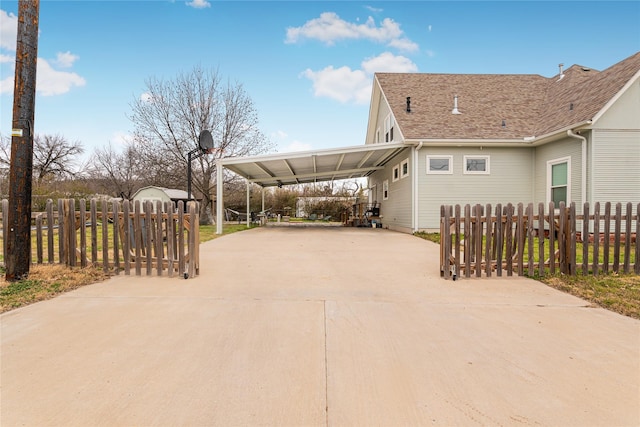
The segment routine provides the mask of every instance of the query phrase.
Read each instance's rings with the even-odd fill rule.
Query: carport
[[[251,182],[263,188],[275,186],[280,187],[290,185],[367,177],[376,171],[384,168],[387,163],[409,145],[402,143],[381,143],[331,149],[244,157],[221,158],[216,161],[217,177],[216,176],[217,187],[216,234],[222,234],[223,228],[224,197],[223,192],[223,172],[225,168],[245,178],[247,182],[247,218],[250,218],[249,205],[249,190]]]

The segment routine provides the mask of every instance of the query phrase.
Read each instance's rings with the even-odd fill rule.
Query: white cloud
[[[152,100],[152,96],[150,93],[146,92],[141,94],[139,99],[144,102],[148,102]]]
[[[185,3],[187,4],[186,5],[194,8],[199,9],[211,7],[211,3],[206,0],[194,0],[190,2]]]
[[[367,5],[365,8],[370,11],[375,13],[379,13],[383,11],[383,9],[379,8],[375,8],[372,6]]]
[[[54,63],[58,66],[62,68],[68,68],[72,67],[75,61],[80,58],[78,56],[71,53],[72,52],[66,51],[68,52],[59,52]]]
[[[369,97],[365,95],[371,83],[370,77],[363,70],[353,70],[349,67],[345,66],[336,69],[331,65],[317,72],[307,68],[302,75],[313,82],[313,87],[314,95],[318,97],[325,97],[337,100],[343,103],[351,102],[360,103],[365,103],[369,101]]]
[[[71,72],[58,71],[52,68],[50,64],[45,60],[38,57],[36,79],[37,77],[36,87],[37,91],[44,96],[60,95],[66,93],[74,86],[80,87],[85,85],[86,83],[85,79],[75,73]]]
[[[411,51],[417,51],[419,46],[404,36],[399,24],[389,18],[385,18],[378,27],[373,18],[369,17],[364,24],[351,23],[343,20],[334,12],[324,12],[319,17],[308,21],[301,27],[288,27],[286,35],[285,43],[295,43],[304,39],[313,39],[321,41],[328,45],[333,45],[336,41],[350,39],[356,40],[362,39],[384,44],[400,49]]]
[[[17,16],[13,14],[9,14],[3,10],[0,10],[0,48],[9,50],[14,51],[16,50],[17,30]]]
[[[389,52],[385,52],[379,56],[367,59],[361,63],[361,69],[353,70],[349,67],[345,66],[338,68],[330,66],[318,71],[308,69],[301,74],[313,82],[313,91],[315,96],[333,99],[343,103],[353,102],[359,104],[367,104],[370,100],[372,79],[374,72],[417,72],[417,65],[404,56],[396,56]]]
[[[0,94],[6,94],[4,93],[10,94],[13,92],[14,86],[14,79],[13,75],[9,76],[4,79],[0,80]]]
[[[395,72],[402,73],[417,72],[418,70],[417,65],[407,58],[400,55],[396,56],[389,52],[385,52],[375,57],[369,58],[362,62],[362,68],[367,74],[372,75],[377,72]]]

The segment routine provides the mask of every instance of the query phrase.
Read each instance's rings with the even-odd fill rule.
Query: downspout
[[[581,140],[581,147],[582,151],[581,156],[581,202],[582,206],[586,202],[587,192],[587,141],[585,136],[575,134],[571,129],[567,130],[567,135],[572,138],[575,138]]]
[[[412,165],[414,179],[413,194],[413,233],[419,231],[418,223],[419,217],[419,175],[418,171],[419,161],[419,152],[423,146],[423,142],[421,140],[418,145],[414,147],[413,166]]]

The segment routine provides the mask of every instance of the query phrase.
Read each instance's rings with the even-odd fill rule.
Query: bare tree
[[[110,144],[102,149],[99,148],[95,150],[92,163],[94,168],[92,174],[95,179],[99,180],[100,186],[105,193],[129,199],[133,196],[134,192],[140,187],[140,179],[139,172],[141,168],[140,156],[133,144],[127,144],[121,152],[116,151]]]
[[[213,153],[202,156],[192,162],[192,185],[194,194],[202,199],[201,216],[203,222],[211,222],[213,218],[211,205],[215,176],[215,160],[219,158],[267,153],[273,147],[258,127],[258,116],[251,99],[240,84],[222,83],[217,71],[203,69],[197,65],[190,72],[178,75],[174,80],[147,79],[145,95],[131,103],[132,113],[130,118],[135,127],[136,148],[144,165],[141,171],[146,182],[152,180],[151,184],[157,185],[164,180],[164,186],[187,189],[186,172],[189,152],[197,149],[201,130],[211,130],[214,142]]]
[[[34,174],[37,184],[41,184],[45,180],[49,179],[62,178],[72,175],[79,171],[77,169],[79,162],[78,156],[84,153],[84,148],[80,142],[70,142],[60,134],[54,135],[35,135],[34,141],[33,160],[33,168]]]
[[[34,138],[33,157],[33,176],[36,186],[39,187],[52,181],[61,180],[78,174],[83,167],[80,160],[80,156],[84,153],[84,148],[80,142],[70,142],[64,137],[58,134],[54,135],[40,135],[36,134]],[[8,173],[10,163],[11,147],[11,138],[3,136],[0,139],[0,174],[4,175]]]

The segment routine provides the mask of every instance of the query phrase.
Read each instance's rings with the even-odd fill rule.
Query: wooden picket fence
[[[446,205],[441,206],[441,221],[440,266],[441,276],[447,279],[463,277],[485,277],[511,275],[542,276],[558,272],[569,275],[583,274],[630,273],[640,274],[640,243],[637,238],[637,233],[640,229],[640,202],[633,215],[633,203],[627,203],[623,212],[622,203],[617,203],[612,213],[612,203],[606,202],[602,211],[600,203],[595,203],[592,207],[585,203],[581,214],[577,214],[575,202],[567,206],[561,202],[557,210],[552,201],[545,212],[545,203],[538,204],[536,212],[533,203],[503,206],[499,204],[492,208],[492,204],[456,206]]]
[[[35,242],[32,246],[32,262],[37,264],[48,263],[59,263],[72,267],[101,266],[105,271],[117,274],[154,275],[161,276],[166,273],[170,277],[196,277],[199,273],[199,212],[197,203],[188,203],[186,214],[182,200],[177,204],[148,201],[144,203],[115,200],[111,201],[91,199],[87,205],[86,200],[60,199],[55,203],[51,200],[47,200],[46,211],[32,214],[32,237],[35,232]],[[8,200],[2,200],[2,260],[7,252]]]

